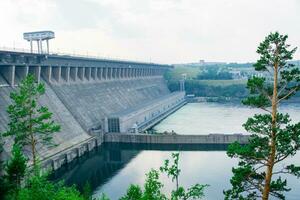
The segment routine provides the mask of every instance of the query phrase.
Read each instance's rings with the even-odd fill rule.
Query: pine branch
[[[292,94],[298,90],[297,86],[296,88],[294,88],[287,94],[283,97],[278,100],[277,103],[278,104],[283,100],[287,98],[292,95]]]
[[[248,174],[247,178],[246,176],[246,181],[255,187],[257,187],[255,188],[262,192],[263,190],[263,185],[261,181],[261,183],[257,183],[255,184],[251,179],[250,181],[250,176],[255,175],[257,174],[255,173],[251,172],[253,173]]]
[[[258,107],[261,109],[271,114],[272,112],[271,111],[264,107]]]
[[[258,183],[254,183],[254,182],[248,179],[246,181],[255,188],[251,189],[252,190],[259,190],[261,193],[263,190],[263,186],[262,185]]]
[[[277,171],[272,173],[272,175],[281,174],[292,174],[290,172],[281,170],[282,171]]]
[[[283,87],[282,86],[278,92],[278,96],[282,95],[281,94],[286,88],[288,84],[288,82],[285,82],[285,85]]]
[[[285,155],[278,158],[277,158],[275,162],[274,161],[275,164],[284,160],[288,157],[292,155],[291,154],[294,150],[294,149],[290,151],[285,153]]]

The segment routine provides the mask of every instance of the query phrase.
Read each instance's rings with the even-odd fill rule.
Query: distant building
[[[199,60],[199,64],[201,65],[205,65],[205,60]]]

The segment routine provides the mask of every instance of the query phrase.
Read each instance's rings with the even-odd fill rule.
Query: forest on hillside
[[[193,94],[197,97],[222,97],[239,98],[243,98],[248,95],[247,84],[247,79],[253,76],[259,75],[263,77],[263,74],[257,74],[253,68],[251,63],[238,64],[236,63],[228,63],[230,64],[225,64],[203,65],[205,66],[197,65],[175,65],[174,69],[167,72],[166,71],[165,78],[167,81],[168,86],[171,91],[178,91],[180,87],[179,84],[179,80],[185,78],[185,90],[187,94]],[[299,93],[295,96],[300,97]]]

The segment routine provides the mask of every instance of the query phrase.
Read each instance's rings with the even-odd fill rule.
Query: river
[[[87,180],[92,186],[94,197],[97,197],[104,193],[113,200],[117,199],[123,195],[128,187],[131,183],[136,184],[143,185],[145,180],[145,174],[152,168],[157,169],[162,165],[164,160],[170,158],[172,152],[179,149],[180,157],[179,165],[182,170],[179,181],[181,185],[187,187],[196,183],[207,184],[211,185],[205,191],[205,199],[210,200],[215,200],[224,199],[222,191],[230,188],[231,168],[237,164],[237,160],[231,159],[226,156],[225,147],[200,146],[195,149],[172,147],[164,149],[158,147],[140,146],[132,146],[105,145],[105,146],[76,161],[71,165],[65,167],[56,172],[55,177],[59,179],[65,179],[67,184],[76,184],[82,187]],[[183,107],[164,120],[154,128],[159,132],[170,131],[174,131],[179,134],[198,134],[221,133],[246,133],[242,126],[249,116],[262,111],[256,109],[252,109],[235,104],[229,103],[224,104],[218,103],[191,103]],[[288,200],[300,200],[300,180],[293,177],[289,177],[288,184],[293,190],[286,195]],[[281,107],[280,111],[289,113],[293,121],[300,121],[300,104],[289,104]],[[168,192],[175,186],[165,175],[161,175],[161,179],[164,184],[164,191]],[[300,151],[295,157],[288,160],[300,164]]]

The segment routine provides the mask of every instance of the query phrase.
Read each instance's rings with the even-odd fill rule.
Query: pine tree
[[[27,166],[27,159],[23,154],[21,148],[16,144],[13,146],[11,159],[6,163],[5,168],[5,180],[7,181],[9,189],[13,191],[16,191],[21,188],[21,182],[23,179],[25,175]]]
[[[3,170],[2,152],[3,150],[3,140],[1,132],[0,135],[0,199],[3,199],[6,191],[6,188],[4,183]]]
[[[278,107],[283,101],[288,99],[300,90],[300,70],[288,61],[292,59],[297,48],[292,48],[286,43],[288,36],[276,32],[269,34],[259,46],[256,52],[261,56],[254,66],[256,71],[265,75],[263,77],[259,76],[255,76],[249,79],[247,85],[251,95],[242,102],[246,105],[263,109],[266,114],[257,114],[247,120],[243,126],[251,134],[248,145],[239,145],[237,142],[229,146],[227,153],[229,157],[239,158],[238,167],[232,169],[233,175],[231,179],[232,189],[224,192],[226,199],[255,199],[259,198],[266,200],[272,196],[279,199],[285,199],[284,193],[290,190],[287,186],[287,180],[280,176],[284,174],[290,174],[300,177],[300,167],[293,164],[285,165],[282,164],[286,159],[295,155],[300,146],[300,123],[292,124],[288,114],[279,113]]]
[[[9,126],[8,130],[3,134],[6,136],[13,136],[16,144],[20,145],[22,147],[29,145],[31,150],[33,165],[35,168],[37,165],[37,151],[36,146],[39,142],[45,145],[53,145],[52,138],[52,134],[60,130],[60,126],[56,124],[52,119],[52,114],[47,107],[38,105],[38,100],[45,92],[45,88],[44,84],[40,83],[36,83],[35,79],[33,75],[28,75],[21,83],[17,91],[16,92],[12,92],[10,96],[13,102],[8,108],[7,111],[9,115],[10,121],[8,125]]]

